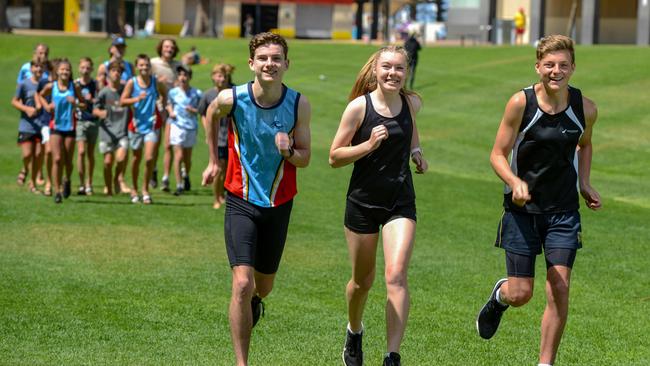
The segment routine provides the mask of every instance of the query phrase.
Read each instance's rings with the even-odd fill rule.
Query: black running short
[[[535,265],[536,255],[523,255],[507,251],[505,258],[508,277],[524,277],[535,278]],[[544,250],[547,271],[551,266],[564,266],[569,268],[573,268],[577,252],[575,249],[555,248],[549,248]]]
[[[369,234],[378,233],[381,226],[395,219],[402,218],[407,218],[416,221],[416,211],[415,202],[404,205],[399,205],[390,210],[379,208],[369,208],[358,204],[348,199],[346,202],[346,208],[344,222],[345,227],[354,232],[362,234]]]
[[[42,139],[42,135],[39,133],[37,133],[19,132],[18,134],[17,143],[20,144],[27,142],[41,143]]]
[[[229,260],[230,266],[245,265],[252,266],[256,271],[266,274],[276,273],[283,253],[293,202],[292,200],[277,207],[260,207],[249,202],[228,192],[227,194],[224,226],[226,249]]]
[[[72,137],[76,138],[76,132],[75,130],[69,131],[62,131],[54,129],[52,129],[50,133],[53,134],[59,135],[64,138]]]

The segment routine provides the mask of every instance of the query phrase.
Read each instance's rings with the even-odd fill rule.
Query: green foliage
[[[20,166],[20,151],[15,145],[18,114],[10,105],[19,66],[29,59],[33,45],[43,40],[51,46],[51,57],[68,56],[76,72],[79,57],[90,55],[97,65],[105,59],[108,40],[62,37],[1,36],[0,85],[0,122],[5,132],[0,139],[0,364],[17,365],[233,365],[227,313],[230,291],[230,276],[223,241],[223,212],[211,209],[211,191],[197,186],[207,159],[207,148],[200,142],[195,149],[192,180],[197,188],[180,198],[156,191],[153,206],[131,205],[127,196],[102,197],[101,159],[95,171],[95,196],[73,197],[56,207],[51,198],[33,195],[14,183]],[[533,48],[526,47],[424,48],[417,71],[416,88],[425,101],[418,122],[423,149],[431,167],[427,174],[414,177],[418,198],[418,224],[417,241],[409,272],[412,308],[402,353],[406,365],[519,365],[536,363],[539,343],[539,323],[545,301],[543,260],[538,260],[534,300],[523,308],[509,310],[496,337],[488,342],[477,337],[474,327],[475,318],[494,282],[505,273],[502,251],[492,247],[500,209],[502,184],[489,168],[488,156],[505,103],[511,94],[535,81]],[[572,82],[598,104],[600,115],[594,133],[593,186],[603,195],[604,207],[599,213],[582,209],[585,245],[578,256],[573,274],[570,317],[556,363],[566,365],[650,365],[650,288],[648,244],[650,133],[647,98],[650,82],[646,61],[650,56],[648,48],[599,46],[577,49],[577,69]],[[351,168],[332,170],[327,163],[328,150],[356,73],[376,47],[333,43],[290,41],[291,64],[285,82],[309,97],[313,108],[312,128],[313,150],[311,165],[299,173],[299,188],[285,253],[274,291],[267,300],[266,316],[253,331],[250,365],[332,365],[339,364],[346,322],[344,287],[351,273],[342,227],[345,193]],[[378,364],[385,349],[383,259],[379,249],[377,279],[368,301],[364,322],[367,329],[364,346],[368,364]],[[179,39],[183,51],[193,45],[212,62],[230,62],[237,67],[233,79],[240,84],[250,78],[244,41],[201,39]],[[129,40],[127,59],[141,52],[153,54],[156,40]],[[204,90],[210,86],[210,64],[194,67],[193,85]]]

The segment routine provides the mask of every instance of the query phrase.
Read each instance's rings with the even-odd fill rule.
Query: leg
[[[114,181],[113,183],[115,191],[119,190],[124,193],[128,193],[129,191],[128,187],[124,181],[124,176],[128,162],[128,148],[118,147],[115,154],[116,166]]]
[[[415,221],[407,218],[398,218],[387,223],[382,229],[382,233],[385,261],[385,275],[387,291],[386,316],[387,346],[387,352],[394,352],[398,353],[405,330],[410,308],[410,302],[407,278],[407,271],[412,252],[414,242],[416,225]]]
[[[156,141],[146,141],[144,144],[144,157],[145,161],[143,185],[142,192],[143,196],[149,196],[148,183],[152,176],[155,165],[155,153]]]
[[[348,318],[351,332],[359,333],[362,329],[362,317],[369,291],[374,281],[375,274],[376,254],[377,244],[379,233],[363,234],[354,232],[345,227],[345,234],[348,245],[349,254],[352,267],[352,276],[346,287],[346,295],[348,306]]]
[[[33,177],[34,173],[32,169],[32,165],[34,154],[33,149],[34,141],[25,141],[20,143],[22,158],[23,167],[19,175],[19,184],[23,185],[31,170]]]
[[[133,157],[131,169],[132,181],[131,197],[137,197],[138,193],[138,179],[140,162],[142,158],[143,148],[133,150]]]
[[[194,150],[190,147],[191,148],[183,148],[183,160],[182,160],[185,167],[187,176],[189,177],[190,175],[191,170],[192,166],[192,151]]]
[[[80,182],[80,187],[79,192],[81,195],[84,191],[85,183],[85,159],[84,159],[86,152],[87,144],[86,140],[78,140],[77,143],[78,150],[77,153],[77,166]]]
[[[34,174],[36,174],[37,184],[41,186],[44,182],[42,171],[43,162],[44,154],[44,147],[42,143],[36,141],[34,152],[35,150],[34,163]]]
[[[540,358],[538,362],[542,363],[553,364],[555,360],[557,352],[568,316],[569,298],[569,292],[571,268],[563,266],[551,266],[547,272],[546,289],[547,303],[542,320],[541,333]]]
[[[113,194],[113,179],[112,172],[114,160],[114,152],[107,152],[104,156],[104,166],[103,164],[104,181],[106,189],[106,194],[110,196]]]
[[[171,169],[172,161],[172,151],[173,147],[170,143],[170,133],[171,123],[166,123],[163,132],[163,137],[162,137],[164,148],[163,166],[164,172],[164,177],[169,177]]]
[[[237,366],[243,366],[247,365],[252,328],[252,317],[251,300],[255,291],[254,269],[250,266],[244,265],[232,266],[232,291],[229,309],[229,319],[231,331],[231,336],[236,359]]]
[[[86,188],[92,188],[93,182],[93,178],[95,163],[95,143],[89,142],[88,141],[87,148],[88,170],[88,174],[86,184]],[[91,191],[86,193],[89,193],[93,190],[89,190]]]
[[[52,168],[53,188],[54,192],[58,194],[62,193],[61,180],[62,176],[63,160],[63,137],[58,134],[52,134],[50,137],[50,141],[49,143],[52,150]]]
[[[52,147],[51,135],[50,140],[44,144],[44,155],[46,172],[46,176],[45,191],[46,195],[51,194],[53,181],[52,176],[53,170],[53,159],[51,145]]]
[[[181,172],[181,164],[183,157],[183,150],[181,145],[174,145],[173,148],[174,153],[173,160],[174,172],[176,185],[177,189],[176,192],[179,193],[179,187],[183,187]]]
[[[64,139],[65,159],[66,181],[70,182],[72,172],[73,168],[73,161],[74,153],[75,141],[74,137],[67,137]]]

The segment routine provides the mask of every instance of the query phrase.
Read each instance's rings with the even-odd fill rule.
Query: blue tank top
[[[124,83],[134,76],[131,64],[125,61],[122,61],[122,66],[124,67],[123,71],[121,75],[121,79]],[[106,75],[108,75],[110,60],[108,60],[104,62]]]
[[[274,207],[292,199],[296,195],[295,167],[284,159],[279,153],[275,144],[275,135],[279,132],[285,132],[291,135],[297,121],[297,110],[300,93],[283,85],[283,92],[280,100],[272,107],[263,107],[258,105],[254,99],[252,89],[252,81],[250,83],[233,87],[233,105],[231,113],[233,120],[232,128],[229,132],[229,149],[233,156],[229,160],[225,186],[228,191],[256,205],[264,207]]]
[[[142,88],[137,81],[137,77],[133,77],[133,87],[131,97],[137,97],[143,90],[147,94],[145,98],[137,102],[133,106],[135,128],[138,133],[145,134],[149,133],[153,131],[156,118],[156,102],[158,95],[156,84],[156,80],[154,77],[150,77],[150,83],[146,88]]]
[[[73,118],[73,105],[66,99],[70,96],[75,97],[73,82],[68,82],[67,90],[63,91],[59,90],[58,82],[54,80],[52,91],[52,101],[55,105],[54,112],[54,129],[58,131],[66,132],[75,130]]]

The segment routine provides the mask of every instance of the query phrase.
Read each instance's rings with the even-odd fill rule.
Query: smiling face
[[[171,40],[166,40],[162,42],[161,53],[161,57],[167,60],[171,60],[174,56],[176,49],[174,42]]]
[[[226,87],[226,76],[221,72],[213,72],[211,76],[212,80],[214,84],[217,88],[222,89]]]
[[[545,87],[557,90],[567,87],[570,79],[575,69],[575,65],[572,60],[571,53],[567,50],[560,50],[546,53],[535,65],[535,69]]]
[[[389,51],[381,53],[378,57],[374,70],[374,72],[377,82],[377,86],[384,91],[393,92],[399,92],[404,85],[407,72],[407,59],[402,53]]]
[[[69,63],[67,62],[60,62],[58,67],[57,70],[57,75],[59,80],[63,82],[70,80],[71,72],[71,67]]]
[[[148,59],[144,58],[138,58],[137,61],[136,67],[138,71],[141,76],[148,76],[150,73],[151,65]]]
[[[256,48],[253,58],[249,59],[249,67],[255,73],[257,81],[264,82],[281,81],[284,73],[288,68],[289,62],[285,57],[283,47],[277,44],[269,43],[271,44],[265,44]]]
[[[79,72],[80,76],[88,76],[91,74],[93,70],[93,66],[90,62],[86,61],[81,61],[79,65]]]

